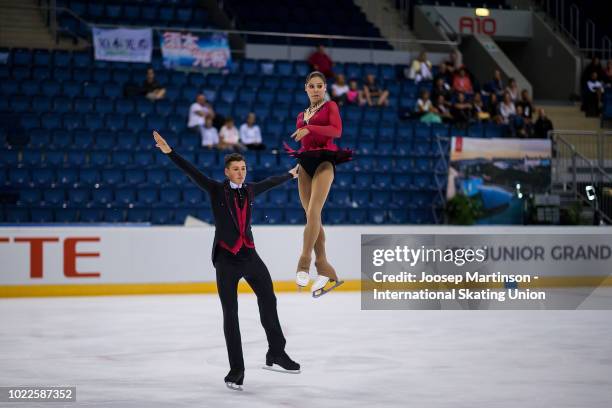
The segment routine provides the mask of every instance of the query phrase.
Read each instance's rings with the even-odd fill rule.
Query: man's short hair
[[[231,162],[238,161],[245,161],[246,164],[246,162],[245,157],[238,153],[230,153],[232,154],[225,155],[224,160],[225,168],[229,168],[231,164]]]

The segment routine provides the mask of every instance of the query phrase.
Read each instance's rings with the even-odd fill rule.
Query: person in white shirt
[[[237,128],[235,127],[233,118],[227,117],[225,120],[225,123],[221,128],[219,132],[220,143],[219,144],[219,148],[225,150],[244,151],[248,149],[244,145],[240,143],[239,138],[239,133]]]
[[[201,134],[203,128],[208,117],[214,119],[215,114],[213,109],[211,105],[206,101],[205,95],[201,94],[196,96],[196,101],[190,106],[189,111],[188,122],[187,127],[193,131]]]
[[[334,83],[332,86],[332,93],[331,97],[333,101],[335,101],[340,107],[345,103],[347,99],[347,95],[349,91],[349,87],[347,83],[343,74],[338,74]]]
[[[433,78],[432,64],[427,58],[426,52],[421,52],[418,58],[413,61],[408,74],[408,78],[414,80],[416,84],[424,80],[432,80]]]
[[[511,96],[507,91],[504,95],[502,103],[499,106],[499,111],[501,118],[503,124],[509,124],[510,119],[516,114],[516,110],[515,105],[512,100]]]
[[[256,115],[252,112],[248,114],[246,123],[242,124],[240,128],[240,142],[246,146],[250,150],[265,150],[266,146],[262,142],[262,137],[260,127],[256,123]]]
[[[219,143],[219,135],[217,129],[213,127],[212,118],[208,117],[205,122],[205,126],[201,128],[201,143],[202,147],[206,147],[209,149],[217,148]]]

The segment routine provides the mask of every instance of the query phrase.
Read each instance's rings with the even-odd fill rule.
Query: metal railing
[[[596,34],[597,28],[594,22],[590,18],[585,18],[583,26],[581,23],[581,9],[573,2],[569,8],[569,21],[565,20],[566,0],[538,0],[537,2],[542,10],[548,15],[551,20],[553,27],[564,35],[580,52],[588,54],[599,54],[603,60],[612,58],[612,41],[609,36],[605,35],[601,37],[599,46],[597,43]]]
[[[566,139],[570,135],[574,135],[581,132],[561,131],[550,131],[549,136],[553,145],[553,157],[551,165],[551,192],[560,194],[570,193],[575,201],[590,207],[599,219],[608,224],[612,224],[612,175],[602,166],[596,162],[605,163],[603,156],[603,150],[612,145],[612,133],[604,134],[593,132],[589,134],[596,134],[597,138],[595,144],[589,149],[598,149],[597,161],[591,160],[578,150],[574,144]],[[588,186],[594,190],[587,191]]]
[[[437,160],[434,169],[434,180],[437,193],[431,204],[431,209],[435,223],[438,224],[445,223],[446,219],[445,215],[446,199],[446,189],[448,181],[448,177],[449,163],[446,158],[450,144],[451,137],[436,135]],[[442,217],[439,217],[439,212],[442,212]],[[443,176],[443,180],[439,178]]]
[[[368,43],[371,62],[376,62],[375,51],[380,49],[375,45],[387,43],[392,46],[406,44],[431,45],[441,45],[455,47],[459,44],[454,41],[421,40],[410,38],[386,38],[361,36],[327,35],[303,33],[293,33],[273,32],[227,29],[199,28],[189,28],[177,26],[149,26],[121,24],[99,24],[86,20],[68,8],[55,6],[55,0],[39,0],[39,6],[19,5],[10,5],[5,8],[18,9],[39,9],[45,18],[52,34],[57,39],[58,35],[63,33],[90,42],[90,34],[86,37],[74,32],[69,32],[60,26],[58,19],[60,15],[69,15],[89,30],[92,26],[104,28],[150,28],[156,32],[171,31],[186,31],[204,33],[225,33],[242,37],[246,42],[250,38],[285,39],[281,45],[276,41],[271,41],[277,45],[287,46],[287,57],[291,56],[291,46],[298,45],[305,45],[303,40],[309,40],[313,44],[321,44],[331,48],[339,44],[344,44],[352,42]],[[233,49],[232,52],[244,53],[244,50],[237,50]]]

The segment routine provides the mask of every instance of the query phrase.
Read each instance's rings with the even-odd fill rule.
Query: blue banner
[[[220,69],[228,67],[231,63],[231,54],[227,34],[223,33],[201,33],[179,32],[166,31],[160,38],[164,66],[168,68],[178,69],[199,70]]]

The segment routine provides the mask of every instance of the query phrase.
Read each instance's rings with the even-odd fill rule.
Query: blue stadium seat
[[[112,188],[96,188],[91,191],[92,203],[94,205],[99,205],[97,206],[106,205],[112,203],[114,199],[113,192]]]
[[[137,202],[140,204],[151,205],[158,202],[158,193],[156,188],[142,188],[137,190]]]
[[[77,113],[93,113],[93,103],[91,99],[83,98],[76,98],[74,102],[74,111]]]
[[[353,182],[353,173],[347,172],[337,172],[335,176],[335,180],[334,181],[337,186],[343,188],[347,188],[352,186]]]
[[[72,136],[68,131],[64,130],[54,130],[52,133],[52,140],[51,147],[56,149],[60,149],[64,150],[69,148],[72,144]],[[53,125],[53,121],[47,121],[47,126],[44,126],[43,127],[48,130],[52,128],[48,127]],[[44,125],[45,119],[43,117],[43,125]]]
[[[78,172],[76,168],[63,168],[57,170],[56,175],[56,182],[60,185],[72,187],[77,182],[78,178]]]
[[[393,175],[393,185],[395,188],[404,189],[409,189],[412,184],[412,174],[403,173],[401,174],[397,174]]]
[[[73,133],[74,135],[73,148],[81,150],[88,150],[94,146],[94,137],[92,133],[88,131],[78,130]]]
[[[139,144],[138,135],[134,134],[121,134],[117,139],[113,147],[114,149],[128,151],[135,149]],[[123,152],[123,156],[119,155],[123,160],[128,160],[123,163],[129,163],[129,159],[124,158],[127,153]]]
[[[408,211],[404,209],[392,209],[388,211],[388,219],[391,223],[396,224],[404,224],[408,223],[409,218],[408,215]]]
[[[142,169],[127,169],[125,172],[125,183],[132,185],[136,185],[145,182],[145,171]]]
[[[116,112],[120,114],[131,114],[135,112],[135,105],[133,101],[128,99],[121,99],[116,101]]]
[[[32,169],[31,176],[32,183],[33,183],[39,186],[48,186],[55,182],[55,175],[52,169],[48,168],[36,168]]]
[[[57,208],[53,210],[54,212],[54,218],[55,222],[60,223],[73,223],[77,222],[78,216],[77,210],[72,208]]]
[[[94,185],[100,181],[100,174],[98,169],[92,168],[79,168],[79,183],[84,186],[94,187]]]
[[[17,151],[0,150],[0,164],[11,167],[12,166],[17,166],[19,163],[19,155]]]
[[[20,88],[20,93],[25,96],[35,96],[39,94],[41,92],[39,86],[39,82],[35,81],[26,81],[21,83]]]
[[[91,223],[102,222],[102,210],[95,208],[81,208],[79,211],[79,222]]]
[[[116,168],[111,169],[103,169],[101,173],[101,183],[109,185],[115,185],[123,182],[123,175],[122,171]]]
[[[149,222],[151,217],[150,210],[146,209],[136,208],[131,208],[127,210],[127,220],[130,222],[140,223]]]
[[[179,204],[181,200],[180,201],[181,191],[177,188],[164,188],[160,190],[160,204],[167,206],[175,206]]]
[[[163,185],[167,181],[166,177],[166,173],[164,170],[160,169],[147,169],[146,172],[146,183],[159,186]]]
[[[133,156],[133,164],[137,165],[138,166],[146,167],[152,165],[154,161],[152,156],[150,152],[135,152]]]
[[[24,205],[28,206],[33,205],[38,205],[41,200],[42,195],[40,190],[36,189],[21,189],[19,192],[18,204],[22,206]]]
[[[266,224],[279,224],[284,222],[284,215],[282,210],[278,208],[263,208],[263,217],[262,222]]]
[[[369,188],[361,188],[363,189],[353,190],[352,193],[352,202],[358,207],[362,208],[366,208],[368,207],[371,200],[370,196],[370,192]]]
[[[40,151],[36,150],[24,150],[22,153],[21,163],[27,166],[35,166],[42,165],[42,155]],[[0,157],[0,162],[2,162],[2,160]]]
[[[50,133],[44,130],[40,129],[33,129],[29,132],[30,140],[28,146],[32,148],[47,148],[51,143],[51,137]]]
[[[81,119],[82,115],[70,113],[68,113],[63,115],[62,119],[63,127],[68,130],[72,130],[81,128],[86,127],[84,123],[83,123]]]
[[[151,223],[159,225],[168,224],[172,223],[174,220],[174,215],[172,210],[167,208],[156,208],[151,211],[150,219]]]
[[[62,151],[47,151],[45,154],[45,164],[46,166],[57,167],[63,164],[65,160],[65,153]]]
[[[131,187],[127,187],[123,188],[117,188],[115,191],[115,203],[118,205],[126,206],[136,201],[135,193],[135,189]]]
[[[347,219],[350,224],[363,224],[367,222],[368,216],[367,210],[354,208],[355,209],[349,209],[345,210],[347,213],[348,217]]]
[[[12,223],[25,223],[30,221],[30,215],[28,210],[24,208],[19,208],[11,207],[6,209],[6,218],[7,222]]]
[[[113,132],[120,131],[118,130],[123,130],[125,126],[124,116],[119,114],[107,114],[105,120],[105,128]]]
[[[368,212],[368,222],[372,224],[384,224],[386,221],[386,212],[385,210],[375,209],[370,209]]]
[[[201,190],[197,188],[190,187],[183,190],[182,199],[183,197],[183,202],[189,205],[201,205],[204,200],[203,194]]]
[[[59,206],[65,202],[65,193],[63,189],[59,188],[54,188],[48,189],[43,190],[43,202],[47,206]]]
[[[103,166],[107,165],[109,161],[108,154],[106,150],[103,150],[99,151],[92,151],[89,155],[89,164],[93,166]],[[104,147],[98,143],[97,146],[98,147],[103,149]]]
[[[53,222],[53,213],[52,209],[46,208],[30,208],[30,216],[31,222],[40,223],[49,223]]]
[[[331,208],[323,210],[323,216],[325,224],[340,224],[344,223],[347,217],[347,213],[345,209],[335,209]]]
[[[86,163],[87,157],[86,152],[80,151],[71,151],[66,153],[66,161],[68,165],[74,168],[77,168],[82,166]]]
[[[78,206],[87,204],[90,200],[90,190],[86,188],[81,188],[77,189],[68,189],[68,202],[71,206],[74,205]]]

